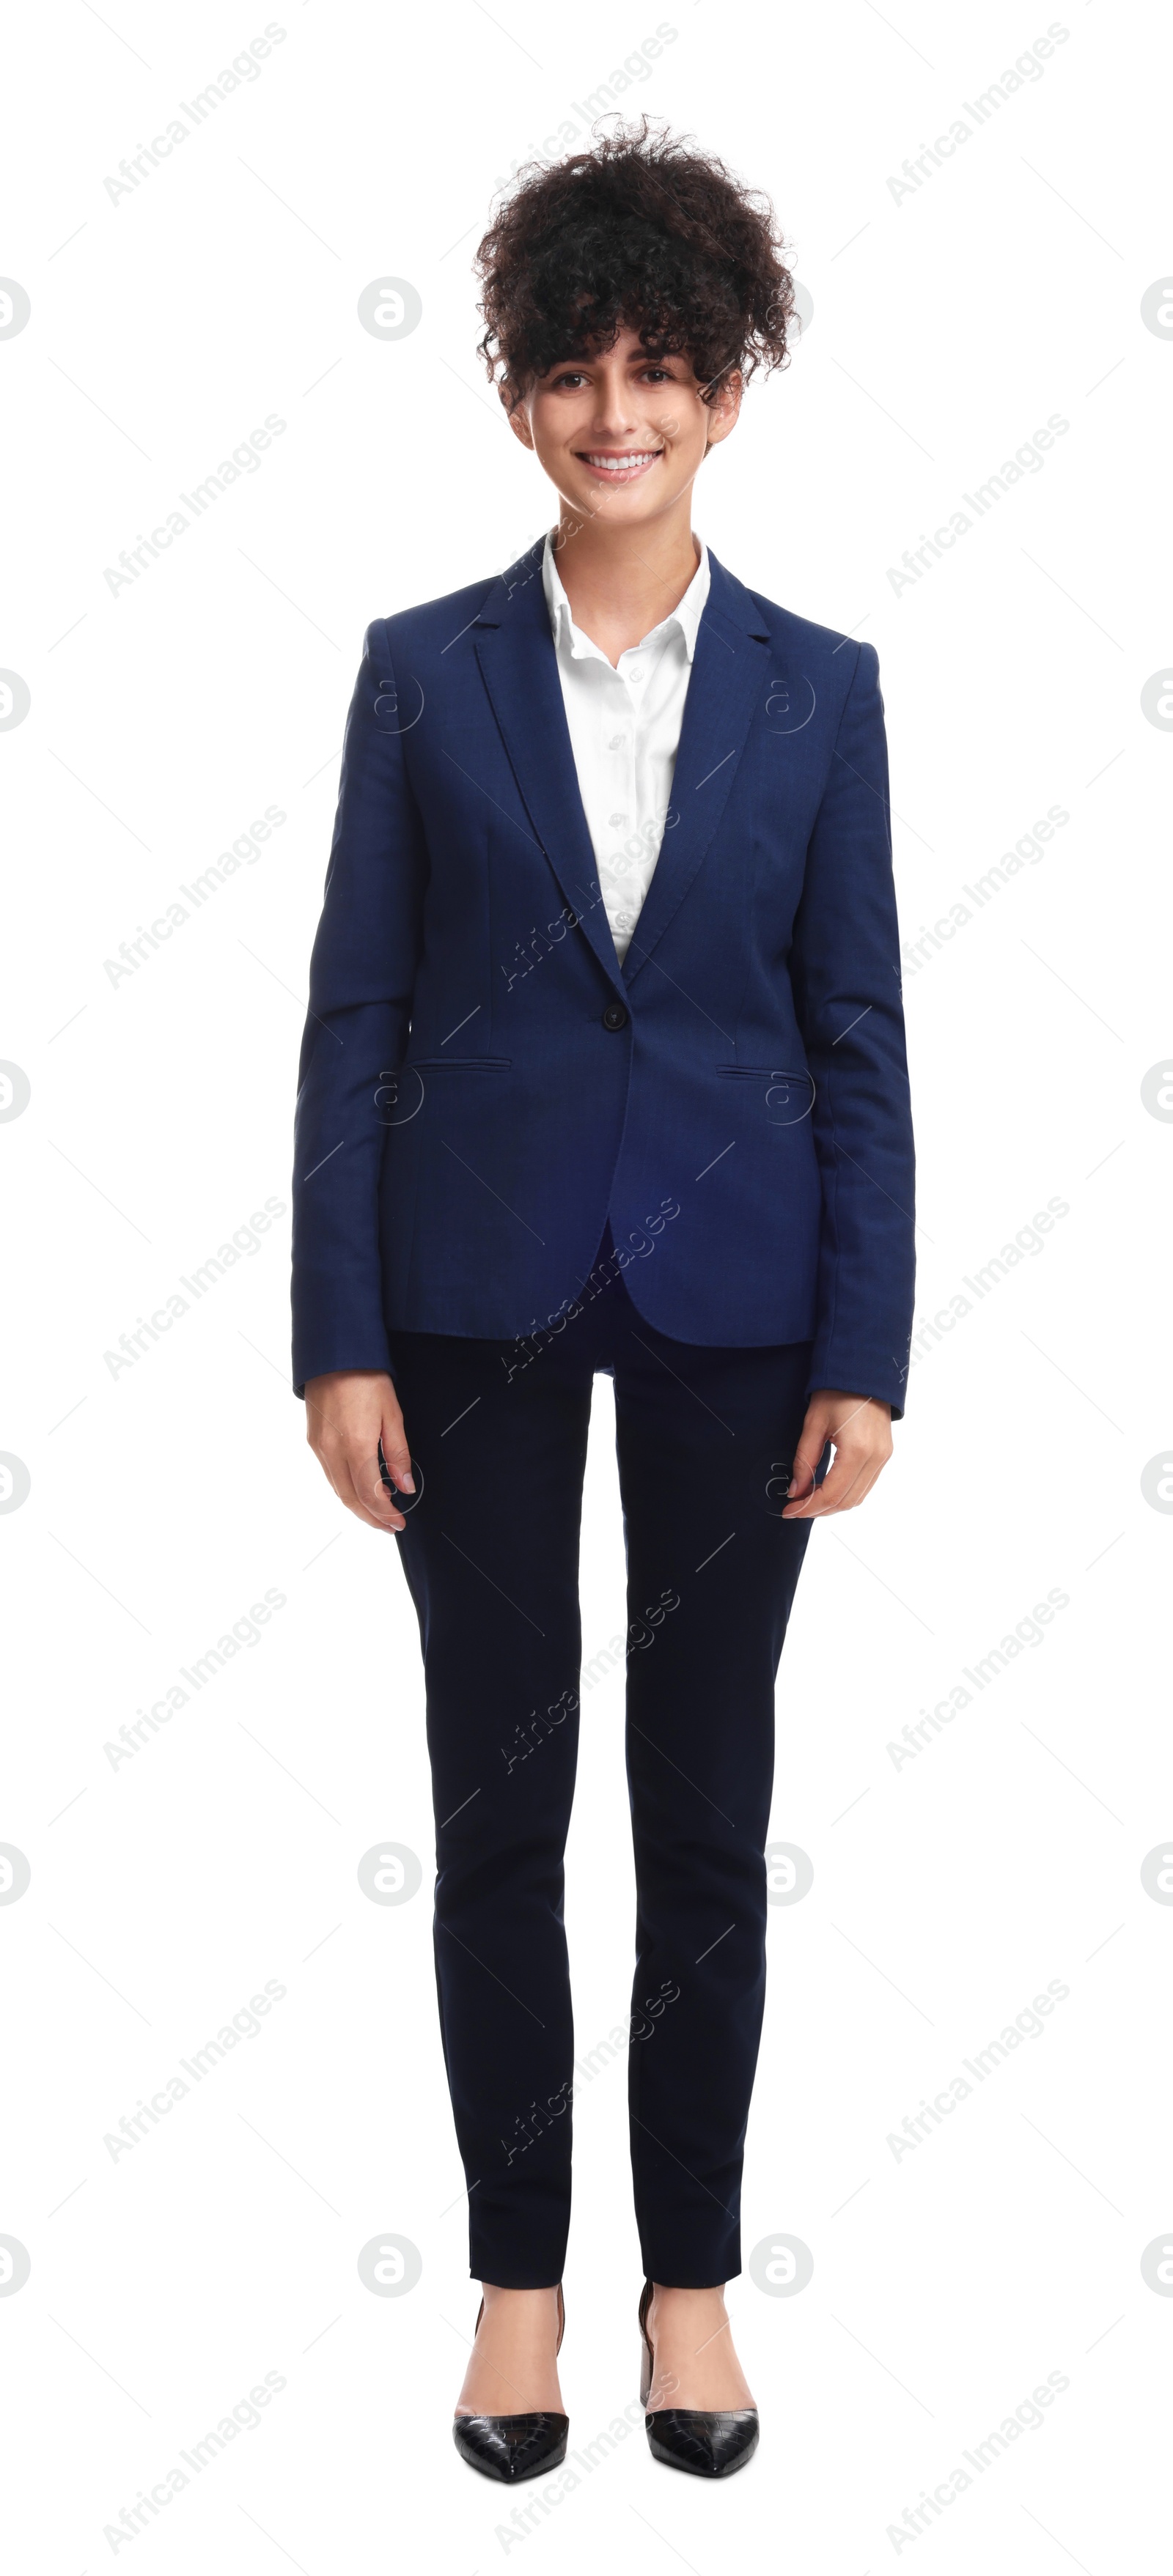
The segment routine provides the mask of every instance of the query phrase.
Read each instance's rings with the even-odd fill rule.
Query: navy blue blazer
[[[392,1368],[395,1330],[500,1338],[504,1347],[571,1315],[609,1218],[631,1298],[649,1323],[682,1342],[755,1346],[811,1340],[810,1384],[874,1396],[903,1411],[913,1303],[913,1161],[890,841],[886,750],[876,650],[791,614],[747,590],[710,555],[711,587],[696,641],[667,821],[653,880],[622,967],[614,950],[576,775],[541,576],[541,540],[504,574],[370,625],[348,719],[330,867],[313,955],[296,1120],[293,1254],[295,1387],[328,1370]]]

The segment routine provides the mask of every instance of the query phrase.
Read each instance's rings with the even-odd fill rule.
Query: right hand
[[[351,1370],[326,1373],[306,1382],[307,1439],[337,1495],[350,1511],[373,1528],[399,1533],[406,1527],[404,1517],[381,1477],[378,1454],[380,1440],[388,1471],[401,1491],[415,1494],[409,1448],[392,1379],[384,1372]]]

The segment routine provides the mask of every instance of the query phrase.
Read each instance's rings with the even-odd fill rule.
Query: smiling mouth
[[[578,458],[594,472],[608,480],[625,481],[644,471],[662,455],[662,450],[638,451],[576,451]]]

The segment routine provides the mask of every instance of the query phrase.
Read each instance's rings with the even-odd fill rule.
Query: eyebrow
[[[675,359],[682,359],[682,352],[673,352],[660,355],[643,349],[629,353],[626,363],[630,366],[640,364],[668,365]],[[550,375],[568,369],[580,369],[592,363],[597,363],[600,353],[595,353],[595,357],[585,356],[569,356],[553,363],[545,372]]]

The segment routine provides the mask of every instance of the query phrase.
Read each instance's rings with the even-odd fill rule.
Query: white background
[[[67,4],[9,27],[4,110],[8,203],[0,265],[32,298],[28,326],[1,344],[10,554],[0,658],[31,690],[30,713],[0,737],[10,856],[2,1057],[28,1073],[30,1105],[1,1128],[12,1277],[0,1445],[30,1471],[29,1499],[3,1519],[11,1677],[0,1836],[30,1861],[28,1893],[0,1909],[8,2077],[0,2229],[29,2251],[29,2280],[0,2302],[9,2563],[64,2576],[125,2560],[161,2571],[428,2569],[786,2566],[858,2576],[920,2552],[942,2570],[1129,2571],[1155,2562],[1164,2511],[1172,2305],[1141,2276],[1141,2253],[1173,2225],[1166,2074],[1171,1911],[1144,1892],[1140,1864],[1170,1829],[1165,1670],[1153,1623],[1173,1533],[1140,1484],[1171,1432],[1161,1223],[1173,1127],[1142,1104],[1141,1081],[1171,1047],[1163,793],[1173,744],[1140,701],[1172,650],[1153,554],[1167,514],[1158,446],[1173,350],[1139,309],[1171,248],[1154,201],[1169,84],[1154,19],[1071,0],[1054,54],[909,196],[886,185],[1049,25],[1023,8],[673,6],[674,34],[636,98],[772,193],[815,315],[785,374],[751,390],[736,437],[704,469],[696,523],[724,562],[769,597],[877,645],[888,714],[901,921],[911,941],[1057,804],[1063,829],[906,981],[921,1177],[919,1318],[930,1318],[1053,1197],[1069,1213],[938,1341],[924,1341],[892,1467],[863,1514],[815,1531],[782,1669],[775,1833],[811,1855],[812,1892],[771,1915],[771,1992],[745,2179],[744,2249],[791,2233],[814,2254],[809,2288],[775,2299],[743,2275],[730,2300],[765,2428],[758,2460],[726,2490],[655,2469],[638,2427],[526,2532],[453,2454],[448,2421],[476,2308],[433,2002],[429,1810],[416,1627],[389,1545],[342,1516],[308,1452],[287,1375],[287,1218],[116,1378],[102,1355],[288,1181],[296,1052],[348,698],[367,620],[496,571],[551,519],[552,495],[509,435],[479,367],[470,259],[494,189],[658,24],[649,9],[284,7],[285,42],[129,195],[102,183],[263,28],[262,9]],[[621,2064],[581,2094],[563,2384],[579,2447],[635,2396],[638,2287]],[[617,1673],[587,1693],[567,1895],[580,2048],[627,2010],[633,1904]],[[597,1387],[582,1578],[587,1653],[623,1628],[622,1557],[606,1382]],[[117,2160],[104,2138],[269,1979],[287,1988],[262,2027]],[[271,412],[287,424],[260,464],[116,594],[102,576]],[[117,985],[104,964],[272,803],[288,818],[258,856]],[[104,1749],[270,1587],[286,1599],[261,1635],[117,1768]],[[930,571],[897,591],[888,572],[1054,413],[1068,430]],[[888,2138],[1054,1979],[1070,1990],[1048,2021],[913,2150]],[[899,1768],[887,1748],[1053,1589],[1069,1599],[1045,1633]],[[103,2532],[270,2371],[287,2386],[133,2541]],[[900,2518],[1052,2372],[1070,2385],[915,2539]],[[403,1907],[370,1903],[355,1872],[382,1836],[423,1857],[424,1890]],[[393,344],[359,327],[357,297],[383,274],[417,286],[423,321]],[[420,2249],[419,2287],[385,2299],[362,2286],[358,2250],[390,2230]]]

